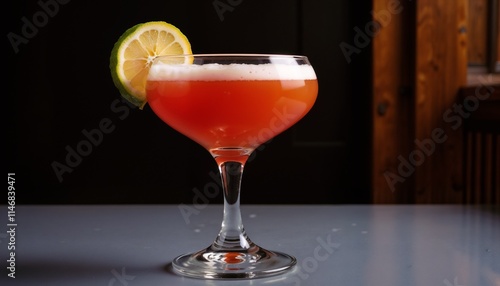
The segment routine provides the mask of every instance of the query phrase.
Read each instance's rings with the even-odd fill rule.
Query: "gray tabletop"
[[[0,207],[0,214],[5,218],[0,235],[1,272],[0,285],[92,285],[113,286],[161,285],[355,285],[386,286],[390,285],[459,286],[500,285],[500,209],[489,207],[457,206],[360,206],[356,205],[326,206],[272,206],[242,205],[244,225],[251,239],[263,247],[292,254],[299,260],[294,270],[283,275],[263,279],[228,281],[184,278],[172,273],[170,262],[175,256],[206,247],[213,241],[220,227],[222,212],[222,205],[200,206],[158,205],[142,206],[17,206],[14,227],[8,226],[6,206]],[[15,251],[15,278],[8,278],[9,268],[11,234],[15,234],[14,241]]]

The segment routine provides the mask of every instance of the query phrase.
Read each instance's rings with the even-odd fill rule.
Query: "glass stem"
[[[219,170],[221,175],[224,197],[224,211],[221,229],[213,245],[216,249],[233,251],[246,250],[255,246],[247,236],[243,226],[240,209],[240,192],[241,182],[244,166],[244,162],[230,161],[225,161],[223,162],[219,162]]]

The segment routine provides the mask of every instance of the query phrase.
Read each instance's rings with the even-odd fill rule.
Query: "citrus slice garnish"
[[[113,81],[123,97],[135,105],[142,109],[147,102],[145,85],[150,67],[154,59],[159,56],[166,55],[173,55],[192,54],[190,43],[184,34],[176,27],[168,23],[160,21],[155,21],[136,25],[124,32],[115,44],[112,50],[110,58],[110,68]],[[180,61],[188,61],[189,57],[184,58],[180,57]]]

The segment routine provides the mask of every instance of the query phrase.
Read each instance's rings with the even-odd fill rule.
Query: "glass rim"
[[[173,58],[190,57],[203,58],[201,57],[212,58],[252,58],[288,58],[303,59],[308,57],[304,55],[290,54],[283,54],[261,53],[263,54],[255,53],[201,53],[197,54],[196,53],[192,54],[188,54],[168,55],[159,55],[154,58]]]

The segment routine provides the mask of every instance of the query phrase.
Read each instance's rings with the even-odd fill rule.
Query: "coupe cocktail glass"
[[[309,111],[316,100],[318,88],[315,72],[306,57],[287,55],[210,54],[202,55],[163,56],[156,58],[150,69],[146,87],[148,103],[157,116],[173,128],[201,145],[210,152],[218,165],[222,180],[224,197],[224,210],[221,230],[213,243],[207,248],[197,252],[179,256],[172,261],[173,269],[179,274],[200,278],[247,278],[262,277],[279,274],[293,267],[296,263],[296,258],[286,254],[267,250],[257,245],[250,240],[243,227],[240,211],[240,185],[244,165],[251,153],[262,144],[293,125]]]

